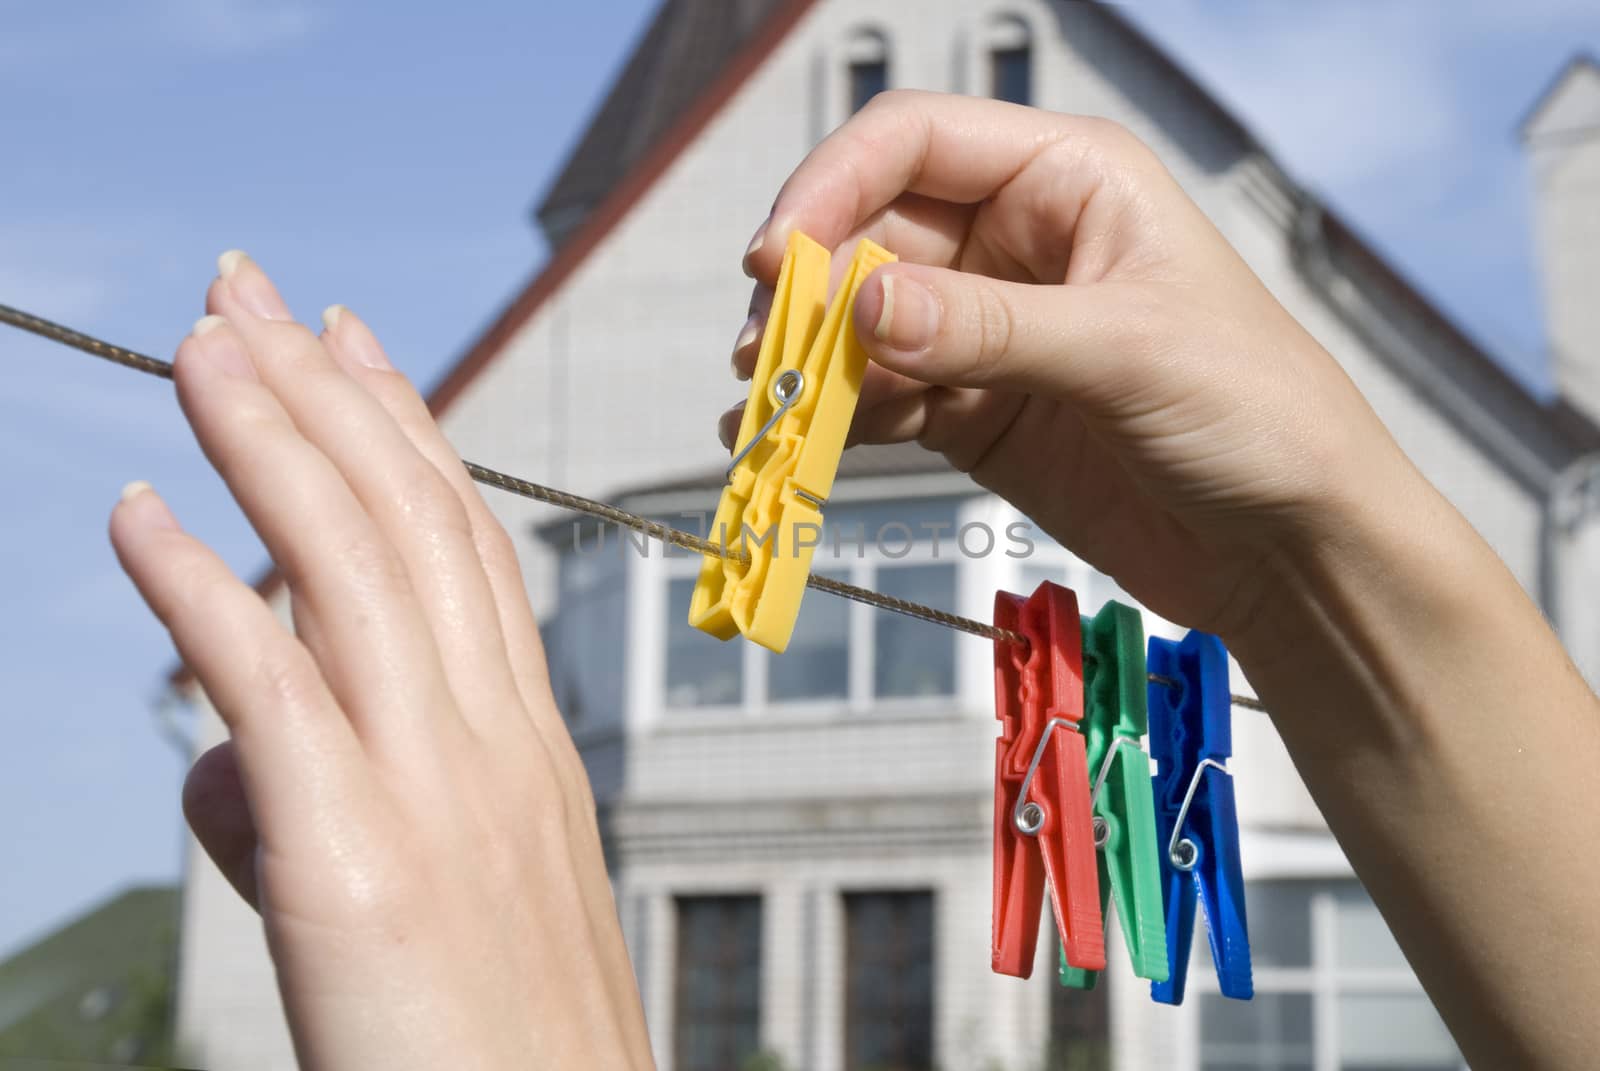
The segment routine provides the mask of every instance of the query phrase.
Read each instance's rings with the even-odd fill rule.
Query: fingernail
[[[743,417],[744,402],[726,411],[718,420],[718,437],[723,447],[731,452]]]
[[[264,271],[246,254],[238,250],[229,250],[218,257],[218,271],[234,298],[253,315],[270,320],[288,320],[292,317],[283,299]]]
[[[322,321],[330,336],[335,338],[336,344],[333,348],[338,357],[352,361],[364,367],[382,371],[392,371],[393,368],[376,339],[345,306],[335,303],[322,312]],[[346,325],[344,330],[339,330],[341,324]]]
[[[219,276],[225,280],[229,279],[234,275],[241,263],[248,259],[248,255],[241,250],[231,249],[221,254],[217,260]]]
[[[177,520],[161,497],[153,493],[153,488],[148,481],[136,480],[127,484],[121,491],[120,499],[121,503],[132,503],[137,500],[138,516],[142,518],[140,523],[154,527],[172,529],[179,528]]]
[[[761,322],[757,315],[752,314],[745,323],[736,339],[735,345],[732,352],[736,363],[738,357],[752,346],[760,336]]]
[[[873,333],[879,340],[898,350],[913,351],[923,349],[932,342],[937,332],[940,308],[936,298],[926,287],[903,275],[880,273],[882,296],[882,309]]]
[[[752,279],[756,278],[752,263],[752,258],[764,246],[766,233],[771,220],[770,214],[762,223],[749,243],[742,259],[741,266],[744,273]]]
[[[236,332],[217,330],[227,325],[227,320],[222,316],[208,315],[196,322],[191,333],[202,355],[210,365],[227,374],[242,378],[257,379],[253,364]]]

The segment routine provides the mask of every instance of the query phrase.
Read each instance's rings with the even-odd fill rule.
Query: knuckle
[[[388,545],[367,532],[361,532],[347,537],[335,546],[330,555],[332,566],[378,597],[396,597],[410,588],[409,577],[401,560]],[[312,569],[308,560],[299,560],[290,572],[291,588],[296,579],[317,576],[320,570]]]
[[[1091,144],[1107,155],[1141,157],[1148,155],[1150,151],[1143,141],[1129,128],[1117,120],[1101,117],[1091,117],[1084,120]]]
[[[464,503],[442,475],[418,454],[415,462],[400,482],[401,489],[393,499],[398,518],[410,531],[464,536],[471,539],[473,535]]]
[[[1016,333],[1015,316],[1010,304],[994,286],[984,282],[973,289],[969,316],[972,335],[972,357],[976,371],[987,371],[1002,363],[1010,350]]]
[[[250,667],[249,678],[251,694],[274,710],[303,710],[312,707],[321,688],[321,677],[309,659],[278,651],[263,652]]]
[[[513,543],[504,528],[492,516],[484,519],[483,523],[474,526],[473,534],[475,547],[486,568],[492,573],[498,573],[512,580],[519,580],[521,575],[520,563],[517,557]]]

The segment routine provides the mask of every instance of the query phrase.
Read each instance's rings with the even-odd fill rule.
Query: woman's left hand
[[[640,1006],[609,888],[588,781],[549,689],[543,653],[512,546],[411,385],[391,367],[371,332],[348,310],[330,308],[321,337],[295,323],[269,278],[243,254],[225,253],[207,299],[207,315],[179,348],[174,368],[179,399],[201,445],[268,548],[289,593],[293,631],[205,545],[182,531],[163,501],[144,484],[130,485],[110,522],[119,558],[231,732],[231,739],[200,758],[186,783],[185,810],[201,844],[240,893],[261,912],[300,1063],[307,1068],[649,1067],[651,1059]]]

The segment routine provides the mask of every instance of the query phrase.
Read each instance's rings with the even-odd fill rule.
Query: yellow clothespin
[[[709,537],[735,555],[723,558],[707,556],[702,566],[690,606],[690,624],[723,640],[740,634],[778,653],[785,651],[797,618],[815,548],[821,540],[822,507],[830,494],[868,361],[853,328],[853,307],[858,287],[875,268],[896,258],[869,240],[862,240],[831,304],[826,304],[830,259],[828,251],[802,234],[791,233],[728,474]]]

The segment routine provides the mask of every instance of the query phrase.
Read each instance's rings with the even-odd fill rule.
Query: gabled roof
[[[1518,127],[1519,136],[1525,141],[1536,134],[1536,129],[1547,117],[1547,113],[1560,102],[1575,79],[1586,76],[1600,82],[1600,61],[1592,54],[1580,52],[1569,59],[1538,97]]]
[[[705,91],[783,0],[665,0],[554,182],[549,186],[535,214],[552,246],[559,246],[571,232],[669,132],[674,124]]]

